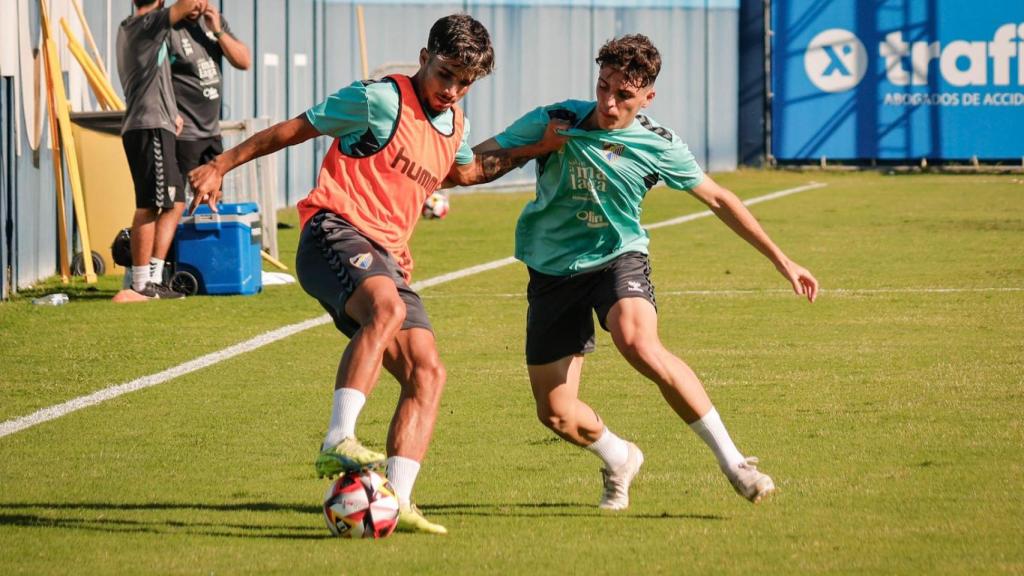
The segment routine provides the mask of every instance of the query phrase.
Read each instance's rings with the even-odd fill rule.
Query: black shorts
[[[179,169],[184,181],[187,185],[189,172],[201,165],[205,164],[223,152],[223,145],[221,136],[219,136],[196,140],[185,140],[177,139],[176,144],[176,152]]]
[[[172,132],[162,129],[140,129],[126,131],[122,136],[122,141],[134,183],[137,208],[153,208],[166,209],[173,208],[175,203],[183,203],[185,199],[184,183],[177,160],[175,138]]]
[[[433,330],[420,297],[407,283],[397,263],[387,250],[366,237],[358,230],[338,215],[328,212],[320,212],[313,217],[302,230],[296,256],[296,270],[299,282],[305,291],[317,300],[332,317],[338,330],[350,338],[361,328],[360,324],[345,313],[345,304],[361,282],[372,276],[388,276],[393,280],[406,307],[406,317],[400,329],[421,328]]]
[[[547,364],[571,355],[592,352],[595,348],[595,330],[592,312],[597,313],[601,327],[607,331],[606,320],[610,309],[621,299],[634,297],[643,298],[656,307],[653,284],[650,279],[650,264],[646,253],[627,252],[597,270],[566,276],[551,276],[529,268],[526,350],[527,365]]]

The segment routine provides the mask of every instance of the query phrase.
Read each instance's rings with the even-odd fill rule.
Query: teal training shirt
[[[703,182],[704,174],[688,148],[675,133],[640,114],[629,127],[616,130],[584,130],[577,127],[596,108],[596,102],[571,100],[535,109],[525,115],[496,137],[497,143],[504,148],[539,142],[550,119],[567,120],[572,127],[564,133],[570,137],[561,150],[537,161],[536,198],[525,206],[517,222],[515,256],[533,269],[546,274],[564,276],[596,268],[627,252],[647,253],[648,235],[640,223],[641,204],[648,190],[661,180],[673,189],[688,190]]]
[[[358,81],[338,91],[306,112],[306,118],[320,133],[340,139],[341,150],[349,156],[364,157],[373,154],[388,142],[397,122],[400,98],[397,86],[392,81],[383,80],[379,81]],[[455,159],[456,163],[463,165],[470,163],[474,156],[468,141],[470,127],[468,119],[464,117],[463,137]],[[449,110],[430,119],[437,130],[444,134],[452,134],[454,113]]]

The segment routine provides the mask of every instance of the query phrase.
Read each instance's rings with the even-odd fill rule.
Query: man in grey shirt
[[[228,24],[210,0],[199,0],[200,10],[194,10],[183,20],[174,26],[169,39],[169,49],[173,89],[178,111],[183,119],[183,128],[177,139],[177,160],[182,176],[198,166],[207,162],[223,152],[223,148],[219,123],[221,115],[221,97],[223,86],[221,71],[224,57],[236,69],[247,70],[252,62],[249,49],[232,35]]]
[[[127,106],[122,127],[122,139],[135,187],[136,205],[131,234],[132,270],[132,293],[118,301],[138,301],[156,298],[179,298],[183,296],[163,286],[163,265],[184,207],[184,183],[176,158],[175,136],[181,130],[182,120],[178,114],[173,92],[167,43],[172,27],[198,8],[200,0],[180,0],[166,9],[163,0],[134,0],[135,11],[119,25],[117,40],[117,64]]]

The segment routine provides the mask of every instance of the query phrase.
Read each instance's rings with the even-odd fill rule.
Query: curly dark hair
[[[491,74],[494,62],[494,54],[489,33],[481,23],[467,14],[453,14],[437,20],[431,28],[426,49],[431,54],[453,62],[473,73],[475,80]]]
[[[643,88],[654,83],[660,71],[661,65],[661,57],[657,49],[645,35],[639,34],[633,34],[610,40],[602,46],[596,59],[597,64],[602,67],[608,66],[622,73],[626,82],[639,88]]]

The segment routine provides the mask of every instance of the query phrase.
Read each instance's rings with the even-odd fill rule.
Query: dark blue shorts
[[[567,276],[552,276],[528,268],[530,277],[527,293],[528,302],[526,346],[526,360],[529,365],[547,364],[571,355],[592,352],[595,348],[595,329],[592,315],[596,312],[601,327],[607,331],[606,320],[611,307],[621,299],[633,297],[643,298],[656,307],[653,284],[650,279],[650,263],[646,253],[628,252],[598,269]]]

